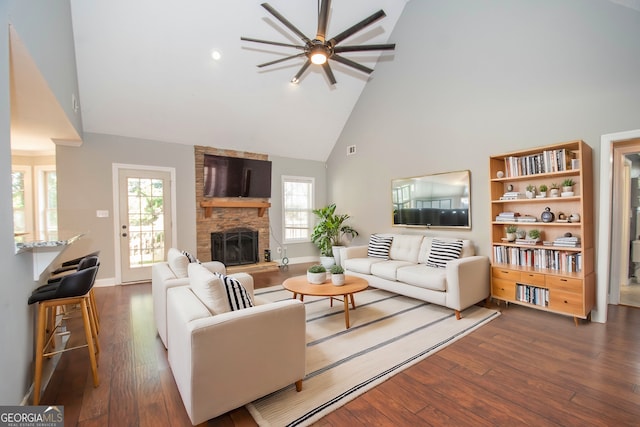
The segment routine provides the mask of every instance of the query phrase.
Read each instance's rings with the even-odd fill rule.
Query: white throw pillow
[[[167,261],[170,267],[174,274],[178,278],[184,278],[188,276],[188,271],[189,259],[183,254],[178,250],[174,248],[170,248],[167,255]]]
[[[460,240],[451,240],[447,241],[436,239],[434,238],[432,242],[426,265],[430,267],[445,268],[448,261],[460,258],[463,242]]]
[[[198,298],[209,310],[213,315],[225,313],[230,311],[230,307],[224,285],[222,279],[200,264],[191,262],[188,266],[188,274],[191,289]]]
[[[389,252],[394,237],[388,236],[382,236],[374,234],[370,236],[367,253],[368,257],[372,257],[385,259],[385,260],[389,259]]]

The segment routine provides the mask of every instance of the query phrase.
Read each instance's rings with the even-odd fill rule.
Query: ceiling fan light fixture
[[[327,62],[327,58],[324,52],[317,52],[311,54],[311,62],[318,65],[321,65]]]

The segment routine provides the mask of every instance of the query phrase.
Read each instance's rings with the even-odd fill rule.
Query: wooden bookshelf
[[[490,177],[492,262],[492,298],[574,317],[577,326],[579,319],[588,319],[595,302],[593,195],[593,164],[591,147],[580,140],[556,144],[492,156],[489,160]],[[570,178],[575,182],[572,193],[559,191],[564,195],[527,198],[525,194],[528,186],[559,184]],[[535,244],[523,244],[516,241],[507,241],[505,227],[512,224],[526,233],[533,229],[541,231],[540,241]],[[541,215],[548,206],[554,215],[553,222],[543,222]],[[578,242],[566,243],[571,238],[577,238]],[[524,222],[523,217],[528,217],[530,222]],[[575,214],[573,221],[568,219]]]

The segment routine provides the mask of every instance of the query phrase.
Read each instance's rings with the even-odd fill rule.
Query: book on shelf
[[[525,199],[526,197],[524,193],[516,192],[508,192],[503,194],[500,198],[500,200],[512,200]]]
[[[524,238],[526,239],[516,239],[515,242],[517,244],[531,245],[535,245],[540,241],[537,239],[528,239]]]
[[[535,216],[529,215],[524,215],[519,217],[515,220],[518,222],[537,222],[537,218]]]
[[[565,148],[552,150],[545,150],[539,153],[521,156],[509,156],[504,158],[505,165],[506,177],[515,177],[544,173],[548,173],[571,170],[571,160],[576,158],[576,154]]]

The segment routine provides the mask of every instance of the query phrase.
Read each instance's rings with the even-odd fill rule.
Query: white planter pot
[[[329,269],[329,268],[335,264],[335,260],[334,257],[320,256],[320,264],[324,266],[328,271]]]
[[[325,282],[327,278],[327,274],[326,272],[316,273],[307,272],[307,279],[309,283],[314,284],[321,284]]]
[[[332,249],[335,262],[336,265],[341,265],[341,261],[340,254],[342,248],[345,248],[345,246],[333,246]]]
[[[332,274],[331,277],[332,282],[334,285],[339,286],[344,285],[345,281],[345,275],[343,274]]]

